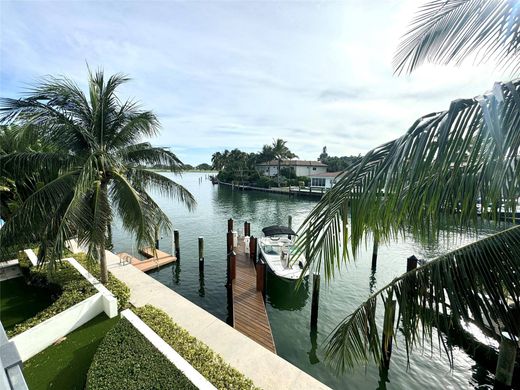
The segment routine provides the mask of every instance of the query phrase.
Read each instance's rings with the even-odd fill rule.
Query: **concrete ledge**
[[[130,310],[128,309],[121,312],[121,316],[126,319],[171,362],[197,387],[202,390],[216,390],[216,388],[194,368],[169,345],[136,315]]]
[[[266,390],[291,389],[329,389],[327,386],[282,358],[266,349],[217,318],[154,279],[130,265],[121,264],[119,257],[107,250],[106,256],[109,272],[126,284],[130,288],[131,294],[130,301],[134,306],[139,307],[150,304],[166,312],[175,322],[216,352],[229,364],[254,381],[255,385]]]
[[[21,357],[22,361],[26,361],[33,356],[42,351],[59,339],[63,337],[103,312],[103,296],[100,292],[71,307],[46,320],[22,333],[15,336],[10,340],[14,343]]]
[[[109,318],[113,318],[117,316],[118,310],[118,304],[117,300],[112,293],[81,265],[76,259],[72,258],[66,258],[62,260],[68,261],[86,280],[87,280],[92,284],[97,291],[103,295],[103,307],[105,312]]]

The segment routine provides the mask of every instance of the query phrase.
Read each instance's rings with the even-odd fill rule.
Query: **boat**
[[[296,233],[289,227],[275,225],[263,228],[264,237],[258,240],[261,257],[264,259],[272,273],[281,278],[288,280],[297,280],[301,277],[306,261],[303,255],[299,255],[297,259],[293,258],[293,248],[294,242],[292,238],[296,237]],[[309,275],[308,269],[303,276],[306,277]]]

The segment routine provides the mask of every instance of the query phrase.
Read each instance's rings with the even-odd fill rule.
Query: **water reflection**
[[[198,292],[200,297],[204,297],[205,295],[205,291],[204,272],[205,271],[201,270],[199,272],[199,288]]]
[[[266,294],[268,302],[272,307],[280,310],[297,311],[302,309],[306,305],[309,295],[310,295],[308,279],[305,279],[298,288],[296,282],[286,281],[281,278],[277,277],[270,272],[267,273],[267,283]]]
[[[369,287],[370,295],[371,295],[375,292],[376,288],[377,281],[376,278],[376,269],[372,267],[371,272],[369,278]]]
[[[317,356],[317,339],[318,331],[315,329],[311,329],[310,332],[311,349],[308,353],[309,359],[310,364],[313,365],[319,363],[320,361]]]
[[[178,259],[174,264],[174,265],[172,268],[173,280],[174,284],[178,285],[180,283],[181,265],[180,259]]]

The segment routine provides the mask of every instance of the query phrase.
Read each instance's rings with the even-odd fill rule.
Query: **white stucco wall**
[[[103,302],[103,296],[100,292],[92,296],[45,321],[14,337],[10,340],[14,343],[23,361],[25,361],[42,351],[56,341],[92,319],[104,311]]]

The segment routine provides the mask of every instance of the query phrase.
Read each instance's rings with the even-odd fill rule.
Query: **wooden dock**
[[[132,256],[127,253],[118,253],[117,256],[124,260],[130,260],[131,264],[141,271],[146,272],[151,270],[156,269],[162,266],[176,261],[176,257],[169,254],[160,250],[156,250],[156,256],[154,256],[152,248],[145,248],[138,251],[149,259],[141,260],[136,258]]]
[[[236,278],[232,281],[233,319],[233,327],[242,333],[274,353],[276,353],[275,345],[269,321],[265,307],[262,293],[256,289],[256,272],[254,264],[249,255],[245,253],[243,236],[238,241],[238,246],[235,250],[236,256]]]

